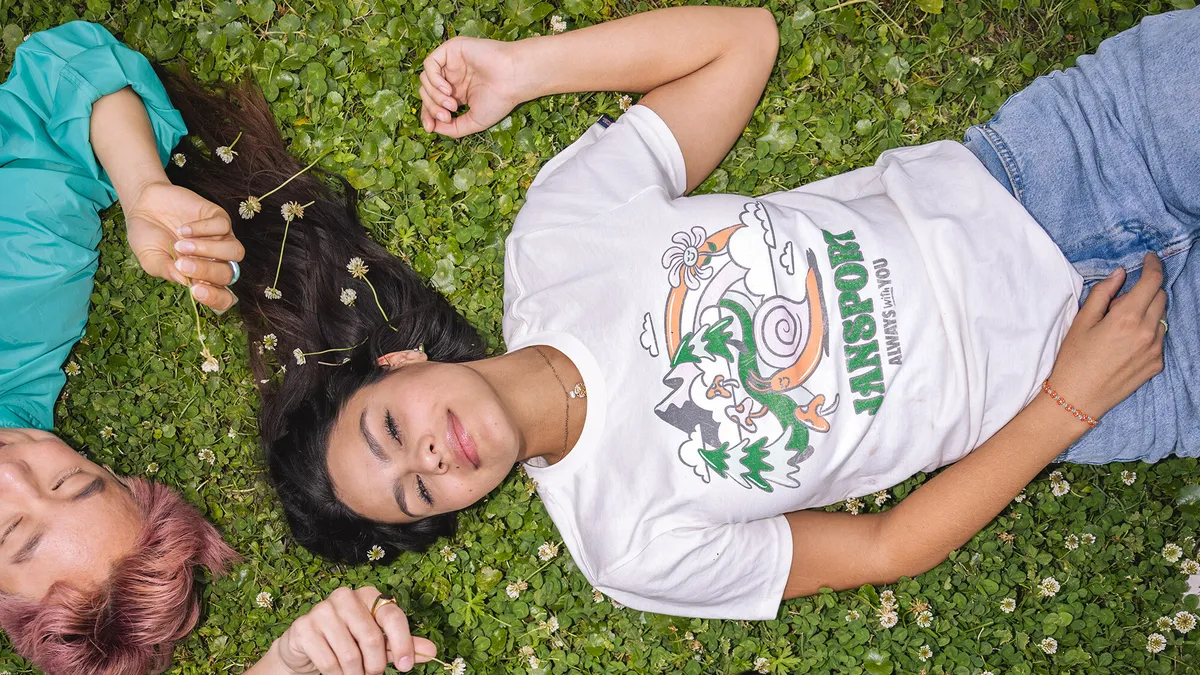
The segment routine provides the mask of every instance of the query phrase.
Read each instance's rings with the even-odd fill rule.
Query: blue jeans
[[[1104,416],[1100,423],[1058,459],[1071,462],[1158,461],[1172,454],[1200,457],[1200,253],[1193,255],[1193,243],[1200,234],[1200,12],[1199,8],[1148,17],[1139,25],[1103,42],[1094,55],[1080,57],[1074,67],[1042,77],[1008,100],[989,122],[968,129],[964,142],[1045,229],[1085,280],[1085,292],[1119,265],[1129,272],[1124,292],[1141,276],[1142,257],[1151,251],[1163,259],[1170,328],[1165,339],[1164,370]]]

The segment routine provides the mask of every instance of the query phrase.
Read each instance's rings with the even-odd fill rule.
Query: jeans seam
[[[998,132],[993,129],[988,123],[977,125],[983,136],[1001,161],[1011,186],[1018,201],[1024,204],[1024,186],[1021,172],[1016,162],[1014,154]]]

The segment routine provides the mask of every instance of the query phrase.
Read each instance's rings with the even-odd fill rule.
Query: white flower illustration
[[[709,279],[714,271],[706,265],[707,255],[702,261],[700,248],[706,239],[704,228],[695,225],[690,232],[678,232],[671,238],[676,245],[667,249],[662,258],[662,266],[668,269],[669,281],[673,287],[678,287],[682,281],[690,290],[698,290],[701,281]]]

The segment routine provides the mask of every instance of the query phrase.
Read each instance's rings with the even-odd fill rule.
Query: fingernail
[[[199,284],[191,286],[193,297],[201,301],[208,299],[210,291],[204,286]]]
[[[437,116],[440,121],[448,123],[450,121],[450,117],[449,113],[443,112],[439,112]]]
[[[192,233],[192,228],[187,225],[183,225],[179,230],[179,235],[185,237],[189,237]]]
[[[450,88],[446,85],[439,85],[439,89],[445,94],[449,96],[451,93]]]
[[[188,240],[180,240],[175,243],[175,250],[178,252],[187,254],[195,251],[195,243]]]
[[[1117,267],[1109,274],[1107,278],[1111,279],[1116,277],[1121,271],[1122,269],[1121,267]]]
[[[403,656],[400,660],[398,665],[401,670],[406,672],[410,670],[413,665],[413,661],[412,657],[408,656]]]
[[[444,107],[450,110],[456,110],[458,107],[457,103],[452,100],[448,99],[443,102]]]
[[[194,273],[196,269],[196,265],[193,261],[185,259],[176,260],[175,266],[179,271],[188,274]]]

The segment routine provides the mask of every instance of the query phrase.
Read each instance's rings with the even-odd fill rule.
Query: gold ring
[[[1164,329],[1164,335],[1169,329],[1168,322],[1164,319],[1160,319],[1159,322],[1163,325]]]
[[[370,612],[373,619],[374,619],[378,610],[385,605],[398,605],[397,601],[393,595],[387,594],[381,594],[373,601]]]

